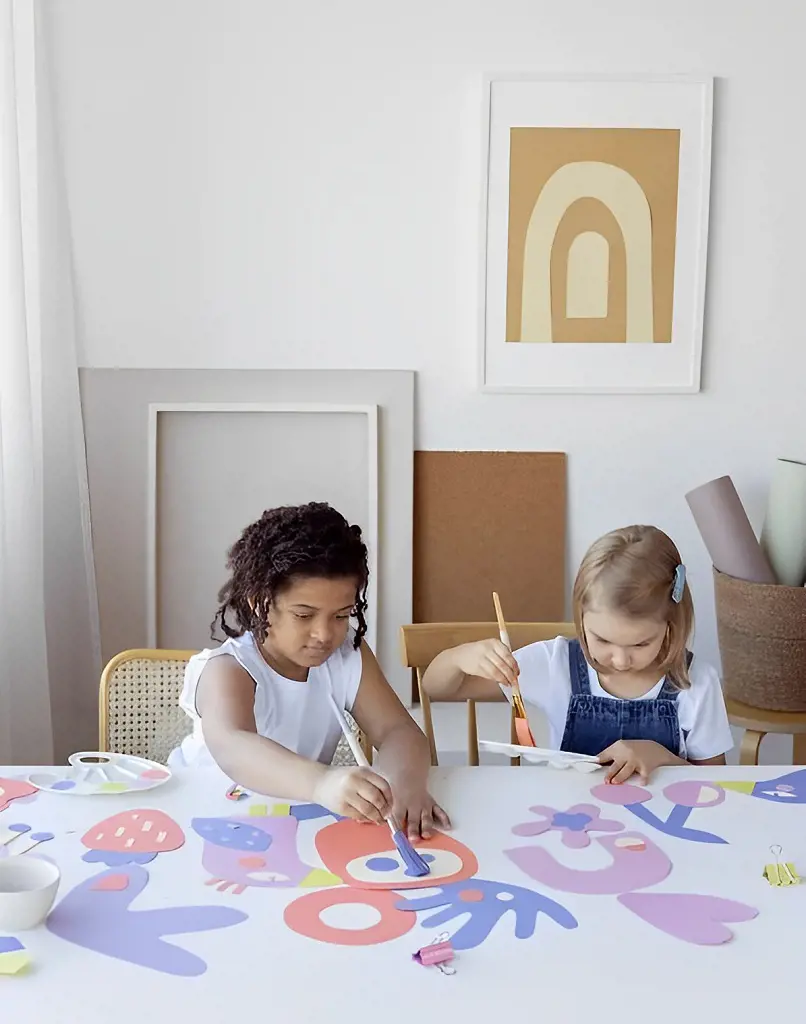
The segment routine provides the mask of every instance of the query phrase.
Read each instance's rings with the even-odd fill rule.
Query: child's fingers
[[[387,799],[386,794],[369,779],[362,779],[356,787],[356,798],[362,801],[366,805],[372,808],[371,819],[381,824],[389,812],[391,800]]]
[[[452,828],[450,819],[447,813],[438,804],[434,804],[433,811],[433,816],[437,826],[443,829],[448,829]]]
[[[608,782],[609,781],[613,784],[621,784],[627,781],[634,773],[635,767],[631,760],[629,759],[619,767],[617,771],[611,771]]]
[[[356,792],[347,801],[348,809],[353,812],[350,816],[362,820],[378,824],[382,824],[384,819],[378,810],[371,802],[367,800],[360,794]]]
[[[423,809],[420,816],[419,829],[415,825],[413,838],[422,838],[427,839],[432,836],[434,827],[434,822],[431,811],[427,809]],[[409,833],[412,837],[412,826],[410,821]]]

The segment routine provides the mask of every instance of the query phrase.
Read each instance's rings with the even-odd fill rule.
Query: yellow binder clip
[[[775,859],[774,863],[766,865],[763,873],[770,885],[779,887],[799,884],[800,879],[792,863],[788,863],[782,859],[782,847],[778,845],[771,845],[770,850]]]

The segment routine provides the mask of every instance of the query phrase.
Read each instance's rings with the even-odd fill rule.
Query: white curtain
[[[46,53],[41,35],[36,0],[0,0],[0,764],[40,764],[63,760],[66,754],[92,742],[95,732],[95,697],[100,659],[75,341],[69,240],[49,92]]]

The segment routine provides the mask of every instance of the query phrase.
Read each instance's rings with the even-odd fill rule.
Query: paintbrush
[[[514,721],[516,736],[521,746],[535,747],[536,744],[531,732],[519,685],[516,678],[511,687],[512,701],[515,716]],[[511,652],[512,647],[503,615],[498,594],[493,592],[493,598],[499,630],[500,640]]]
[[[385,819],[390,829],[394,843],[407,869],[407,873],[417,877],[421,877],[430,873],[430,866],[415,849],[406,835],[402,830],[391,812]],[[358,765],[367,768],[371,767],[353,732],[331,693],[328,694],[333,709],[345,738]]]

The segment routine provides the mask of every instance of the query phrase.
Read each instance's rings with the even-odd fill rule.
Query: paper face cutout
[[[319,830],[315,840],[317,850],[328,870],[341,878],[349,886],[365,889],[393,889],[423,888],[463,880],[476,874],[478,867],[477,859],[470,849],[452,837],[437,831],[431,839],[416,842],[416,850],[426,859],[431,858],[429,875],[418,877],[408,876],[402,859],[395,848],[387,826],[364,824],[344,819]]]

